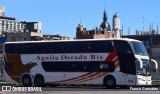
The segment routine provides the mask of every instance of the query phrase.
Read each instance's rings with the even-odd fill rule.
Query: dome
[[[118,17],[119,18],[118,12],[117,14],[116,12],[113,16],[113,18],[117,18]]]
[[[111,31],[110,24],[107,22],[103,21],[100,26],[103,30]]]

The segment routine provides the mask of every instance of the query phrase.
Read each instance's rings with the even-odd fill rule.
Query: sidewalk
[[[6,82],[1,79],[3,78],[0,78],[0,85],[17,85],[17,83]]]

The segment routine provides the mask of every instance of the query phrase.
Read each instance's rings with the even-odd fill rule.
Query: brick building
[[[107,20],[108,19],[107,15],[106,10],[104,10],[103,19],[102,24],[101,22],[100,28],[96,27],[96,28],[91,30],[87,30],[81,23],[80,21],[80,23],[76,29],[76,39],[90,39],[105,38],[119,38],[121,36],[120,33],[121,35],[120,31],[121,33],[120,28],[120,18],[117,13],[113,16],[113,28],[111,32],[111,28],[110,25]]]

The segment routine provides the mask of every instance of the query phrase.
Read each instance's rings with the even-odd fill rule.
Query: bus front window
[[[131,44],[133,51],[135,55],[139,55],[148,56],[148,54],[143,44],[144,43],[136,42],[131,42]]]

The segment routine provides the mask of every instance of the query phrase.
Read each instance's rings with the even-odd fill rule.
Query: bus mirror
[[[158,64],[156,60],[152,59],[151,58],[151,62],[154,62],[155,64],[155,69],[158,69]]]
[[[142,68],[143,68],[143,64],[141,59],[139,58],[137,58],[135,62],[137,63],[135,64],[139,64],[139,67]]]

